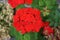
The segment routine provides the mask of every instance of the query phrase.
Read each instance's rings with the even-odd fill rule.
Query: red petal
[[[8,3],[13,7],[11,8],[15,8],[20,4],[24,4],[24,0],[8,0]]]
[[[33,0],[25,0],[25,3],[28,4],[32,4]]]

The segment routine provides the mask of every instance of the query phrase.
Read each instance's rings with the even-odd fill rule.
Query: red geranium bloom
[[[25,0],[25,3],[28,4],[32,4],[33,0]]]
[[[40,11],[36,9],[32,8],[24,8],[17,10],[15,15],[13,17],[13,25],[16,29],[17,31],[21,31],[22,33],[23,34],[27,32],[32,32],[30,31],[35,32],[39,32],[40,28],[44,25],[41,24],[43,24],[42,19],[40,15]]]
[[[49,34],[53,33],[53,29],[49,26],[49,22],[44,22],[44,28],[43,33],[46,35],[51,35]]]
[[[19,4],[24,4],[24,0],[8,0],[8,2],[12,7],[13,8],[17,7]]]
[[[44,31],[42,31],[46,34],[44,35],[48,35],[53,34],[53,29],[52,28],[48,26],[49,27],[44,27]]]

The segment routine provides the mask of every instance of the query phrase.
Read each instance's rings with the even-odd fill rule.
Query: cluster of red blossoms
[[[46,36],[54,33],[53,29],[49,26],[49,22],[44,22],[44,27],[43,34],[46,35]]]
[[[17,10],[15,15],[13,17],[13,24],[17,31],[21,31],[22,33],[23,34],[27,32],[32,32],[30,31],[35,32],[39,32],[40,28],[44,27],[43,26],[43,24],[42,19],[40,15],[40,11],[36,9],[30,8],[23,8],[18,10]]]
[[[24,4],[29,4],[27,5],[32,4],[32,0],[8,0],[8,3],[13,7],[11,8],[15,8],[19,5]]]

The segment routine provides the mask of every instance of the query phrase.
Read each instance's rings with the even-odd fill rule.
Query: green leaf
[[[23,5],[19,5],[15,8],[18,9],[26,7]]]
[[[37,40],[38,38],[38,33],[34,32],[35,33],[31,32],[30,35],[30,40]]]
[[[46,40],[46,39],[42,33],[43,32],[43,28],[42,27],[39,33],[38,31],[38,40]]]
[[[52,21],[50,21],[50,26],[53,27],[54,26],[54,22]]]
[[[23,38],[22,39],[23,35],[21,33],[17,32],[15,28],[12,26],[10,26],[10,35],[16,38],[14,39],[17,40],[22,40]]]
[[[47,7],[47,8],[51,10],[51,9],[55,9],[55,7],[58,8],[56,7],[57,3],[56,0],[46,0],[45,3]]]
[[[30,40],[30,33],[26,33],[25,35],[24,33],[24,40]]]
[[[15,36],[16,35],[16,31],[14,27],[12,26],[10,26],[10,34],[11,36]]]
[[[44,0],[39,0],[39,6],[45,6],[45,4]]]
[[[39,0],[33,0],[33,3],[31,4],[32,8],[38,8],[39,10]]]

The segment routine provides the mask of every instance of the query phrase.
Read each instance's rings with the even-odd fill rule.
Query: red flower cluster
[[[25,0],[25,3],[28,4],[32,4],[33,0]]]
[[[32,32],[30,31],[35,32],[39,32],[39,31],[43,26],[43,24],[42,19],[40,15],[40,11],[34,8],[24,8],[17,10],[15,15],[13,17],[13,25],[16,29],[17,31],[21,31],[22,33],[23,34],[27,32]]]
[[[8,0],[8,3],[14,8],[18,6],[20,4],[24,4],[24,0]]]
[[[16,8],[18,5],[23,4],[32,4],[32,0],[8,0],[8,3],[13,7],[11,8]]]
[[[44,30],[43,31],[44,35],[48,35],[53,34],[53,29],[49,26],[49,22],[44,22]]]

